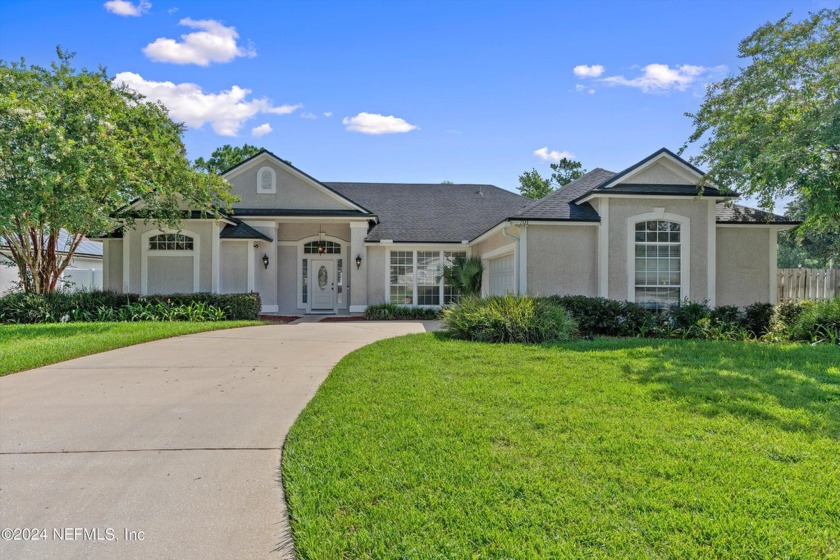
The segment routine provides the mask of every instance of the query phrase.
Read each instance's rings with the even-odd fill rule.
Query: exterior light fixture
[[[358,270],[359,270],[362,262],[362,257],[359,255],[356,256],[355,262],[357,269]]]
[[[265,269],[267,269],[269,265],[269,256],[268,258],[267,254],[264,254],[262,258],[262,261],[264,265]]]

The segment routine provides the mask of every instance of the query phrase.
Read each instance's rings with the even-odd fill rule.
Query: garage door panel
[[[514,293],[515,289],[515,262],[513,254],[510,254],[490,260],[488,264],[489,282],[490,295],[502,295],[508,293]]]

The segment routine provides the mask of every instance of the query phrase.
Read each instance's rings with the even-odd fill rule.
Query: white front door
[[[311,311],[333,311],[335,308],[335,261],[330,259],[311,259],[311,279],[309,282],[312,291],[311,302]]]

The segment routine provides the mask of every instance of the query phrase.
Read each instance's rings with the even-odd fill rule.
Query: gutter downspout
[[[514,253],[515,273],[515,290],[517,294],[520,294],[520,287],[521,283],[520,276],[520,262],[521,242],[520,237],[514,235],[508,232],[508,228],[512,226],[511,222],[509,221],[505,223],[502,229],[503,236],[516,242],[515,255]]]

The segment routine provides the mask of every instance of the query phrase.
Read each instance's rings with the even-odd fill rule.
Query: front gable
[[[235,206],[240,209],[251,209],[268,210],[272,209],[292,211],[298,210],[317,211],[347,211],[369,213],[366,209],[343,196],[293,166],[287,164],[271,153],[264,151],[221,175],[232,185],[231,192],[241,199]]]
[[[675,185],[698,186],[704,182],[704,173],[667,149],[663,148],[636,164],[628,168],[597,187],[599,191],[606,191],[619,185]]]

